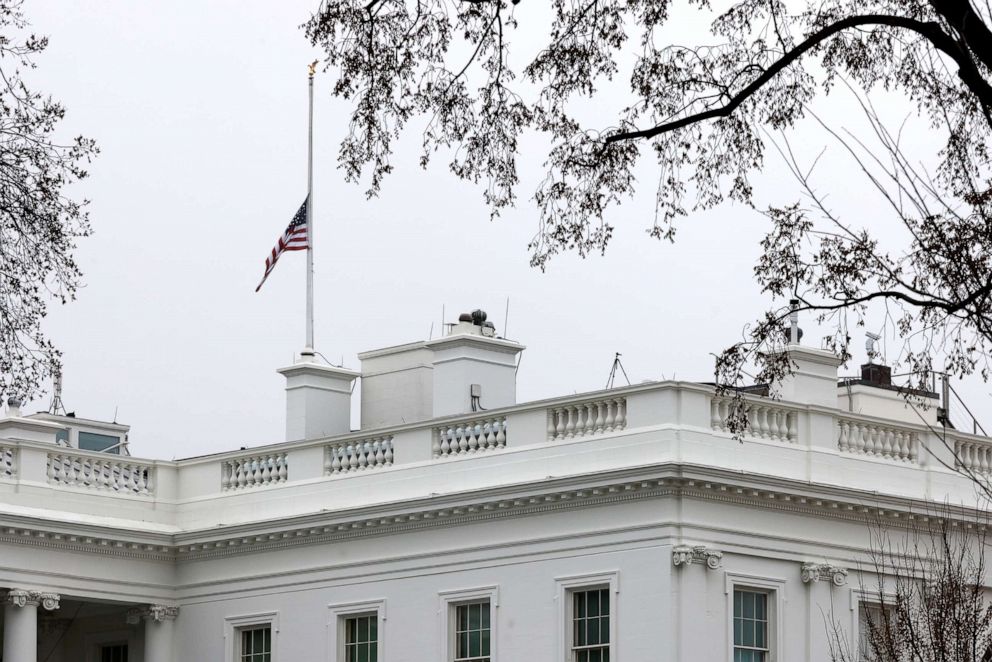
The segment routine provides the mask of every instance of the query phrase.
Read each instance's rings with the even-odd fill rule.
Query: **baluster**
[[[979,446],[975,444],[978,454],[979,461],[978,464],[978,469],[979,473],[988,474],[990,469],[989,454],[989,448],[984,446]]]
[[[879,430],[882,446],[882,453],[884,458],[889,459],[893,458],[893,432],[884,428]]]
[[[626,398],[621,398],[617,400],[617,407],[618,411],[617,420],[615,426],[616,429],[624,429],[626,426],[626,418],[627,414],[626,405]]]
[[[374,442],[375,458],[375,466],[383,466],[385,463],[385,450],[384,448],[387,442],[383,439],[378,439]]]
[[[955,446],[956,464],[956,468],[971,468],[971,466],[968,447],[964,444],[956,440]]]
[[[441,455],[446,456],[450,454],[451,450],[451,439],[453,432],[453,430],[449,428],[446,432],[442,430],[442,436],[440,445],[441,447]]]
[[[722,423],[720,419],[720,401],[715,397],[711,399],[711,428],[715,430],[722,430]]]
[[[555,414],[554,410],[548,410],[547,415],[547,440],[553,440],[556,435]]]
[[[366,441],[358,444],[359,449],[359,469],[362,470],[369,468],[371,461],[371,447],[370,442]]]
[[[384,461],[387,467],[393,465],[393,442],[391,437],[385,441],[386,448],[384,457]]]
[[[606,417],[603,428],[604,432],[611,432],[614,428],[616,420],[616,413],[613,401],[608,400],[604,402],[606,410]]]
[[[573,412],[574,408],[568,405],[565,409],[566,416],[565,433],[566,438],[574,437],[575,425],[575,415]]]
[[[480,445],[482,449],[487,450],[494,446],[493,430],[491,421],[487,421],[482,424],[482,442]]]
[[[465,428],[461,426],[458,426],[455,431],[456,437],[458,441],[458,453],[466,453],[469,446],[469,443],[466,437],[467,434]]]
[[[563,408],[559,408],[554,412],[556,423],[556,431],[555,438],[560,439],[564,436],[566,423],[565,422],[565,414]]]
[[[346,447],[346,462],[348,467],[347,471],[353,471],[357,469],[359,462],[357,457],[358,451],[354,443],[349,443]]]
[[[506,431],[507,423],[506,419],[496,421],[497,429],[496,442],[498,448],[503,448],[506,444]]]
[[[288,453],[282,453],[278,456],[279,458],[279,465],[278,469],[279,481],[282,482],[286,481],[288,478]]]
[[[330,447],[331,461],[330,467],[331,473],[336,474],[342,470],[342,464],[341,460],[343,447],[339,445]]]
[[[841,420],[839,423],[839,428],[838,449],[843,452],[848,452],[850,449],[849,424],[847,421]]]
[[[605,419],[604,414],[604,406],[602,401],[601,401],[594,404],[596,412],[595,419],[593,424],[595,433],[601,433],[604,428],[604,423]]]
[[[222,490],[230,489],[231,483],[231,470],[229,461],[222,461]]]
[[[909,451],[907,442],[909,436],[901,431],[895,431],[895,441],[897,448],[897,457],[902,461],[909,461]]]

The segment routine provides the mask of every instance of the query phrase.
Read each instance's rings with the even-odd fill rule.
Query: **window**
[[[385,659],[383,650],[385,614],[385,600],[377,600],[366,602],[329,605],[328,632],[329,651],[333,652],[333,662],[379,662]]]
[[[128,644],[114,644],[112,645],[103,645],[100,649],[100,662],[128,662]]]
[[[261,627],[243,628],[239,630],[240,647],[237,662],[271,662],[272,658],[271,631],[271,626],[266,625]]]
[[[378,662],[378,617],[375,613],[349,617],[345,618],[345,662]]]
[[[455,639],[454,643],[455,653],[454,658],[455,662],[490,662],[491,648],[491,608],[489,600],[455,605]]]
[[[497,650],[497,610],[499,606],[499,585],[486,586],[439,591],[439,611],[440,641],[445,642],[443,652],[445,662],[496,662],[499,658]]]
[[[896,613],[895,606],[868,602],[859,603],[858,617],[858,639],[860,660],[883,660],[894,659],[893,651],[889,650],[888,644],[897,644],[900,638],[896,624]]]
[[[572,631],[571,658],[574,662],[610,662],[610,592],[608,588],[594,588],[586,590],[575,590],[571,592],[572,610],[571,627]]]
[[[619,571],[614,571],[556,578],[560,623],[559,650],[556,662],[610,662],[618,659],[616,630],[617,624],[617,597],[619,593]]]
[[[78,446],[80,450],[85,450],[103,452],[105,451],[114,454],[120,454],[120,437],[108,435],[80,431],[78,434]]]
[[[743,589],[735,589],[733,600],[734,662],[765,662],[769,659],[769,622],[768,593]]]
[[[279,631],[278,612],[260,613],[226,617],[224,634],[225,646],[225,655],[224,662],[278,662],[278,637]]]

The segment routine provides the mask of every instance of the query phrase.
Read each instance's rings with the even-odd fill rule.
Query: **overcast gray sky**
[[[172,458],[282,441],[284,433],[284,380],[275,370],[290,363],[304,341],[304,256],[286,254],[260,293],[254,293],[266,255],[306,194],[306,64],[318,56],[299,29],[317,0],[269,2],[92,0],[83,2],[28,2],[25,8],[36,32],[50,36],[51,44],[29,79],[67,105],[66,131],[95,137],[102,150],[81,190],[89,199],[94,235],[80,242],[78,255],[86,280],[76,303],[52,308],[46,329],[65,354],[64,403],[81,416],[129,423],[134,455]],[[345,184],[335,166],[336,145],[347,123],[347,106],[329,95],[330,75],[319,76],[316,110],[316,345],[329,359],[357,369],[356,352],[440,334],[442,305],[449,320],[478,306],[487,310],[500,332],[527,345],[519,373],[518,396],[521,401],[603,387],[617,350],[632,381],[663,378],[711,380],[713,353],[740,337],[741,328],[769,305],[750,276],[765,220],[753,210],[731,205],[684,220],[675,246],[649,239],[656,168],[644,164],[642,193],[611,218],[619,228],[606,257],[559,256],[545,274],[528,266],[527,244],[536,229],[536,212],[528,200],[539,174],[543,142],[523,142],[520,204],[491,223],[479,189],[452,177],[441,158],[425,173],[416,165],[418,135],[404,139],[380,198],[367,202],[360,187]],[[988,387],[974,383],[965,389],[978,409],[986,408]],[[774,167],[764,179],[772,191],[795,189]]]

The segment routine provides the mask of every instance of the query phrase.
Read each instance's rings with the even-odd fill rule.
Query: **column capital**
[[[722,563],[722,552],[710,549],[703,545],[690,546],[686,545],[679,545],[672,548],[673,561],[673,565],[677,567],[681,565],[690,565],[694,563],[705,564],[708,569],[716,569],[720,567]]]
[[[48,611],[53,611],[59,609],[60,598],[59,594],[51,592],[44,592],[19,589],[9,589],[3,595],[2,602],[6,605],[12,605],[16,607],[41,606]]]
[[[836,586],[842,586],[846,584],[848,575],[848,570],[828,563],[806,562],[801,565],[801,579],[803,583],[815,583],[821,580],[828,580]]]
[[[136,607],[128,610],[126,614],[126,622],[130,625],[136,625],[142,621],[162,622],[175,620],[179,612],[179,607],[167,605],[159,605],[153,604],[140,607]]]

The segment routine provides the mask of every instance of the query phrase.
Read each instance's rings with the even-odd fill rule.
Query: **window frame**
[[[345,627],[347,618],[375,615],[377,631],[376,648],[377,662],[383,662],[385,653],[385,638],[386,604],[385,599],[357,602],[327,604],[328,616],[326,624],[327,636],[327,662],[344,662],[346,637]]]
[[[608,649],[610,660],[618,660],[619,582],[619,569],[603,572],[559,577],[555,578],[556,590],[556,601],[558,605],[558,650],[557,661],[562,662],[575,662],[573,637],[574,631],[573,623],[574,607],[573,595],[578,592],[596,589],[608,589],[610,616]]]
[[[775,662],[780,659],[784,644],[785,621],[784,596],[785,580],[781,578],[726,572],[725,577],[727,644],[727,661],[733,662],[735,649],[734,632],[734,594],[736,590],[764,593],[768,596],[766,606],[768,631],[765,636],[769,647],[766,662]]]
[[[859,656],[861,654],[862,632],[862,626],[860,615],[862,607],[880,607],[884,605],[895,605],[897,595],[884,589],[881,593],[877,590],[868,590],[858,587],[853,587],[850,592],[851,626],[850,631],[853,635],[853,639],[857,644]]]
[[[270,637],[271,649],[270,658],[271,662],[278,662],[279,657],[278,653],[279,615],[277,611],[255,613],[225,617],[224,627],[225,651],[225,661],[230,662],[241,662],[241,633],[246,630],[256,629],[265,626],[270,627]]]
[[[437,658],[442,662],[454,662],[457,651],[456,644],[456,628],[457,607],[464,605],[488,600],[490,612],[490,662],[496,662],[498,658],[498,623],[499,591],[498,585],[469,588],[439,591],[439,633],[440,652]]]

